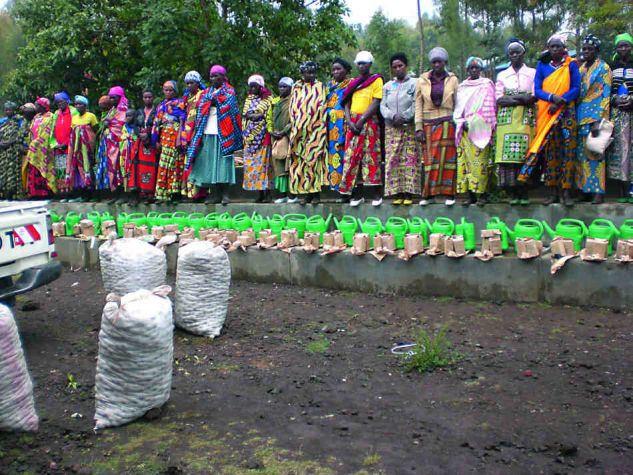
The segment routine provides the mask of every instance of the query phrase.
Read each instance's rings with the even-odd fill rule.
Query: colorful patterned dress
[[[135,157],[138,152],[138,133],[135,126],[126,123],[122,130],[120,145],[120,167],[122,171],[122,185],[125,192],[131,191],[134,187],[135,182],[133,177]]]
[[[185,122],[184,128],[181,135],[181,144],[183,147],[187,147],[193,135],[196,121],[197,109],[204,92],[201,88],[195,94],[191,95],[188,90],[183,98],[186,102],[186,112],[187,116]],[[198,187],[189,181],[190,169],[185,168],[183,172],[183,176],[182,195],[188,198],[198,198],[202,195]]]
[[[243,157],[244,161],[244,167],[243,190],[273,190],[273,170],[270,153],[270,134],[266,118],[271,105],[272,98],[249,94],[245,102],[242,115],[246,117],[246,113],[263,114],[263,118],[257,121],[244,119],[243,133],[244,147]]]
[[[617,97],[627,97],[633,100],[633,58],[629,58],[628,63],[617,62],[613,63],[612,68],[613,77],[611,93],[611,119],[614,124],[613,143],[607,152],[607,171],[608,177],[625,183],[633,183],[633,109],[624,110],[616,106]]]
[[[576,175],[576,186],[585,193],[600,194],[605,194],[606,188],[606,174],[605,157],[589,151],[585,148],[587,138],[591,131],[593,124],[609,118],[610,110],[611,84],[611,70],[605,61],[597,58],[589,68],[584,63],[579,70],[582,78],[579,99],[577,105],[578,143],[576,151],[577,155],[578,167]]]
[[[338,191],[342,179],[346,134],[345,109],[342,103],[343,93],[352,80],[348,78],[339,83],[332,80],[326,85],[326,110],[328,141],[327,174],[323,184],[328,186],[333,190]]]
[[[102,130],[100,138],[95,167],[95,188],[98,190],[109,190],[113,191],[122,184],[123,174],[120,163],[120,147],[122,131],[125,124],[125,117],[128,105],[127,99],[123,96],[119,101],[117,107],[109,110],[102,122]]]
[[[16,198],[22,194],[21,167],[24,150],[23,145],[28,133],[28,125],[24,118],[16,114],[9,118],[4,118],[0,123],[0,143],[5,142],[9,142],[12,144],[6,148],[0,150],[0,196],[5,199],[12,199]]]
[[[62,111],[58,109],[53,115],[51,141],[49,148],[52,152],[54,162],[57,185],[57,189],[62,193],[71,191],[72,188],[68,179],[69,170],[67,170],[68,161],[67,157],[71,136],[73,118],[78,115],[78,111],[74,107],[69,105]]]
[[[160,144],[161,150],[159,158],[155,196],[157,200],[170,200],[172,195],[181,193],[183,171],[185,163],[185,154],[177,148],[181,143],[181,136],[186,118],[186,107],[183,98],[176,98],[165,100],[158,106],[152,134],[152,142]]]
[[[327,153],[327,127],[325,114],[326,108],[326,91],[324,85],[317,80],[311,84],[299,79],[292,88],[289,110],[291,126],[289,147],[290,151],[290,164],[289,168],[290,194],[304,194],[320,192],[323,183]]]
[[[98,122],[96,116],[90,112],[86,112],[82,115],[73,116],[71,133],[70,138],[67,156],[67,166],[68,184],[70,188],[77,190],[83,190],[92,188],[93,184],[92,171],[94,163],[94,156],[95,134],[93,128],[97,126]]]
[[[52,192],[56,194],[57,190],[54,172],[54,164],[49,155],[48,150],[52,128],[52,113],[49,111],[36,115],[31,125],[31,138],[26,157],[27,167],[27,192],[30,197],[39,198],[46,198]]]
[[[128,185],[131,190],[137,190],[142,195],[149,198],[153,198],[156,186],[157,163],[156,150],[155,146],[151,140],[151,132],[157,109],[153,108],[146,112],[144,108],[137,110],[135,124],[139,134],[133,155],[132,170],[129,178]]]

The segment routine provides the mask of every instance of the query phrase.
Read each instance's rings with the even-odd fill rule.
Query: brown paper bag
[[[200,228],[198,232],[198,236],[200,240],[204,241],[208,235],[211,231],[208,229],[204,228]]]
[[[323,245],[323,250],[322,255],[326,255],[331,254],[342,251],[346,248],[344,237],[341,231],[336,230],[336,231],[329,232],[324,234]]]
[[[426,252],[427,255],[435,256],[444,253],[445,249],[445,240],[446,236],[441,233],[432,233],[429,237],[429,248]]]
[[[137,237],[141,237],[150,235],[149,234],[149,230],[147,226],[144,225],[136,228],[135,228],[134,232],[134,236]]]
[[[531,259],[540,256],[542,251],[543,245],[542,241],[529,238],[517,238],[515,242],[516,244],[517,256],[521,259]]]
[[[228,240],[231,244],[237,241],[238,239],[238,234],[236,230],[228,229],[226,230],[222,230],[221,229],[220,234],[224,239]]]
[[[159,240],[165,235],[165,231],[163,226],[153,226],[152,229],[151,233],[154,239]]]
[[[353,240],[353,245],[350,251],[353,255],[362,256],[368,251],[369,247],[369,234],[365,233],[355,233]]]
[[[106,236],[107,236],[112,232],[117,232],[116,222],[113,220],[106,220],[101,223],[101,235]]]
[[[52,223],[53,234],[55,238],[56,237],[65,236],[66,233],[65,228],[65,222],[58,222],[56,223]]]
[[[310,253],[316,252],[320,246],[320,232],[307,232],[304,234],[303,247],[304,251]]]
[[[242,232],[240,236],[238,236],[238,240],[241,245],[245,247],[248,247],[253,245],[257,243],[254,232],[251,228],[250,230],[246,230]]]
[[[268,249],[276,246],[278,241],[278,239],[277,234],[270,233],[272,234],[265,236],[264,240],[260,239],[258,246],[259,248],[264,249]],[[260,233],[260,238],[261,236],[261,231]]]
[[[445,254],[447,257],[456,258],[462,257],[466,255],[464,240],[463,236],[459,235],[454,236],[450,236],[445,238]]]
[[[585,247],[580,253],[582,260],[587,261],[601,262],[606,260],[608,256],[608,240],[604,239],[592,238],[587,238]]]
[[[168,224],[170,225],[165,225],[164,230],[165,235],[171,235],[178,234],[179,232],[179,226],[175,224]]]
[[[133,238],[136,227],[137,226],[133,223],[125,223],[123,227],[123,237],[126,238]]]
[[[81,230],[80,234],[85,237],[94,237],[95,235],[94,224],[92,221],[86,219],[82,219],[79,224]]]
[[[281,235],[280,244],[279,242],[278,248],[283,249],[288,249],[295,246],[299,245],[299,241],[298,234],[296,229],[289,229],[287,230],[282,230]]]
[[[194,229],[189,227],[185,227],[180,235],[180,240],[191,240],[195,239],[195,231]]]
[[[482,248],[481,250],[483,254],[488,252],[493,256],[502,255],[502,251],[501,238],[498,236],[483,238],[482,243]]]
[[[407,261],[411,258],[423,252],[424,248],[423,239],[421,235],[417,234],[407,234],[404,239],[404,249],[398,253],[398,258]]]
[[[483,229],[485,230],[481,230],[481,238],[483,239],[496,237],[500,237],[501,235],[501,231],[496,229]]]
[[[223,236],[218,232],[211,232],[207,235],[206,240],[213,243],[214,244],[218,245],[223,238]]]
[[[81,227],[79,223],[78,223],[73,226],[73,236],[76,236],[74,237],[81,235]]]
[[[259,233],[259,241],[262,242],[269,236],[272,234],[272,230],[270,229],[261,229]]]
[[[576,254],[574,246],[573,240],[565,238],[558,236],[560,237],[555,237],[551,244],[551,253],[553,257],[563,257]]]
[[[622,240],[622,239],[618,241],[616,251],[615,258],[617,262],[623,263],[627,263],[633,261],[633,240]]]

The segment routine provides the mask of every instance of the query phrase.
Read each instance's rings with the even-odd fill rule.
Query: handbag
[[[279,139],[274,139],[272,147],[271,154],[272,158],[276,160],[284,160],[287,158],[289,151],[289,139],[286,135]]]
[[[589,151],[602,156],[613,140],[612,135],[614,127],[614,124],[608,120],[602,119],[600,122],[598,129],[599,131],[598,135],[594,137],[591,131],[587,137],[585,148]]]

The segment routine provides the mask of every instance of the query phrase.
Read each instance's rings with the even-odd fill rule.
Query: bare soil
[[[161,415],[97,433],[93,433],[95,359],[104,293],[98,272],[66,272],[57,282],[18,300],[16,315],[35,388],[36,405],[41,421],[38,434],[0,434],[0,473],[109,473],[344,474],[527,473],[633,473],[633,315],[605,310],[539,305],[505,305],[440,298],[409,298],[235,282],[223,336],[213,341],[176,330],[174,376],[171,400]],[[404,373],[399,358],[389,353],[392,345],[413,340],[421,327],[433,332],[445,325],[460,362],[427,374]]]

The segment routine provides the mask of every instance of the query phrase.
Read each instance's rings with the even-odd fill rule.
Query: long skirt
[[[607,174],[609,178],[625,182],[633,182],[633,112],[626,112],[612,106],[611,113],[614,125],[613,138],[613,143],[607,152]]]
[[[58,191],[62,193],[70,192],[72,188],[69,180],[66,179],[67,171],[67,147],[59,149],[53,149],[53,157],[55,168],[55,175]]]
[[[585,147],[587,138],[590,132],[591,124],[586,124],[579,127],[578,132],[577,160],[576,181],[576,186],[585,193],[600,194],[605,194],[606,190],[606,163],[603,156],[588,151]]]
[[[467,132],[463,132],[458,152],[457,165],[457,193],[464,193],[471,192],[477,194],[485,193],[488,187],[490,156],[491,147],[489,145],[482,149],[475,146],[469,138]]]
[[[202,188],[208,188],[217,184],[236,184],[236,178],[233,154],[224,156],[221,153],[221,145],[218,135],[205,135],[202,140],[202,146],[200,151],[194,162],[188,179],[190,183]]]
[[[176,138],[179,131],[179,123],[171,123],[163,126],[160,137],[161,147],[161,151],[158,164],[158,168],[156,184],[156,191],[155,195],[157,200],[169,200],[175,194],[179,194],[181,190],[184,164],[184,158],[183,154],[179,152],[176,146]]]
[[[385,166],[385,196],[393,196],[402,193],[406,193],[418,195],[422,193],[422,163],[421,150],[415,136],[415,131],[409,127],[387,127],[385,131],[385,147],[386,151]]]
[[[14,145],[4,150],[0,150],[0,196],[6,199],[12,199],[18,197],[22,192],[21,168],[22,152],[21,145]]]
[[[548,133],[539,151],[528,156],[526,162],[520,171],[519,182],[528,182],[542,160],[544,160],[545,170],[545,185],[549,187],[556,187],[567,190],[572,188],[574,181],[574,174],[576,166],[576,137],[577,133],[575,111],[575,107],[567,107],[561,113],[557,120]]]
[[[79,126],[72,129],[70,137],[70,142],[67,157],[67,173],[70,177],[69,182],[69,186],[73,189],[81,190],[92,188],[92,169],[94,158],[93,152],[94,134],[88,125],[86,126]]]
[[[536,110],[534,105],[526,106],[515,106],[499,107],[497,114],[497,122],[495,134],[495,156],[497,183],[501,188],[510,188],[518,186],[518,175],[525,161],[527,152],[535,135]],[[525,93],[520,91],[506,89],[503,94],[511,96]]]
[[[339,188],[340,194],[351,194],[357,183],[358,176],[360,171],[363,186],[378,186],[382,184],[381,179],[380,154],[381,150],[380,141],[380,130],[378,122],[373,118],[368,118],[361,131],[357,136],[351,131],[347,132],[342,178]],[[351,114],[351,119],[354,124],[360,119],[361,114]]]
[[[50,193],[50,189],[47,181],[42,175],[38,169],[27,163],[27,192],[30,197],[37,198],[43,198],[48,197]]]
[[[455,181],[457,162],[457,156],[455,142],[455,124],[449,119],[437,121],[431,121],[424,123],[423,128],[426,139],[423,149],[425,182],[424,183],[423,194],[425,198],[439,195],[450,196],[455,195]]]
[[[499,163],[496,169],[497,185],[502,188],[510,188],[515,187],[519,185],[518,178],[523,164],[515,163]]]
[[[269,190],[273,189],[274,179],[273,167],[271,161],[271,157],[270,140],[267,135],[261,142],[256,141],[244,148],[243,157],[244,168],[243,183],[243,189],[252,191],[257,190]]]
[[[155,192],[157,171],[156,150],[152,145],[147,146],[143,144],[140,139],[137,139],[133,151],[132,168],[128,184],[129,188],[148,196],[153,196]]]

